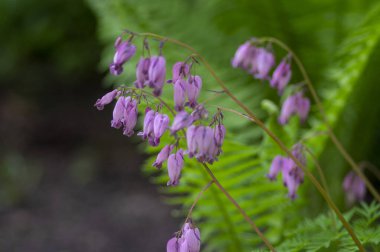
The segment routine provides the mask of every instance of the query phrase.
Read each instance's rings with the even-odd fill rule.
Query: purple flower
[[[239,46],[239,47],[236,52],[232,61],[232,66],[235,68],[241,68],[248,71],[251,66],[252,58],[254,57],[256,49],[251,43],[252,42],[248,41],[243,44],[244,45]]]
[[[178,112],[174,119],[173,123],[170,129],[172,133],[178,132],[177,131],[190,126],[193,122],[193,117],[186,112],[184,111]]]
[[[267,176],[271,181],[276,180],[276,178],[279,172],[283,171],[285,166],[286,166],[288,161],[286,157],[283,157],[279,155],[275,157],[272,162],[269,173]]]
[[[137,88],[141,88],[141,89],[145,87],[145,85],[149,83],[149,73],[148,75],[150,64],[150,58],[145,58],[141,57],[136,67],[136,80],[135,85]]]
[[[256,51],[255,57],[252,58],[252,68],[251,70],[256,79],[268,79],[268,74],[271,69],[274,65],[275,63],[274,55],[270,52],[267,50],[263,48],[258,48]]]
[[[167,252],[180,252],[180,249],[184,239],[182,238],[177,238],[176,236],[172,238],[167,242]]]
[[[106,94],[101,98],[97,100],[94,106],[99,110],[103,110],[105,105],[107,105],[113,101],[113,100],[116,96],[118,92],[118,90],[116,89]]]
[[[295,94],[288,97],[283,104],[281,111],[281,113],[279,119],[279,123],[283,125],[287,123],[290,117],[295,114],[298,114],[303,124],[306,120],[310,109],[310,102],[308,98],[303,97],[303,92],[299,92]]]
[[[194,109],[197,104],[197,99],[199,95],[202,85],[202,81],[201,77],[196,75],[197,76],[190,76],[187,83],[186,84],[186,90],[189,103],[189,106]]]
[[[343,183],[343,188],[346,193],[346,198],[349,205],[351,205],[356,202],[363,201],[365,197],[366,193],[366,187],[365,183],[354,171],[350,171],[345,177]]]
[[[197,130],[200,127],[198,126],[191,125],[187,130],[186,133],[187,146],[188,150],[187,151],[190,158],[194,156],[196,152],[197,148],[195,135]]]
[[[298,101],[297,108],[298,106],[298,114],[300,118],[301,122],[302,123],[306,122],[310,109],[310,102],[308,98],[305,98],[300,95]]]
[[[221,147],[223,143],[226,132],[224,125],[220,124],[219,124],[215,127],[214,132],[214,136],[215,144],[219,147]]]
[[[220,147],[218,147],[215,138],[215,132],[212,128],[205,126],[195,126],[193,125],[188,128],[186,138],[187,136],[187,145],[188,149],[187,152],[190,158],[191,157],[195,156],[199,162],[204,162],[213,163],[217,158],[217,157],[221,152]],[[218,140],[223,141],[222,138]],[[222,130],[224,129],[219,129]]]
[[[123,64],[129,60],[135,53],[137,48],[128,41],[122,41],[121,37],[118,37],[115,42],[115,47],[116,51],[114,55],[113,62],[110,66],[110,70],[111,74],[115,75],[119,75],[122,73],[123,69]]]
[[[271,79],[270,82],[271,87],[276,88],[278,89],[278,93],[281,95],[282,94],[285,87],[287,85],[291,78],[292,73],[290,64],[288,63],[288,59],[291,57],[289,56],[284,59],[281,62],[275,70]]]
[[[190,69],[189,65],[183,62],[179,62],[175,63],[172,70],[172,74],[173,74],[171,82],[175,83],[178,79],[183,78],[184,78],[189,75]]]
[[[162,167],[162,163],[167,160],[170,154],[174,147],[173,145],[166,145],[159,153],[157,156],[156,160],[153,164],[153,166],[159,169]]]
[[[143,137],[142,138],[145,140],[149,137],[153,135],[153,125],[156,112],[148,107],[149,108],[146,108],[144,121],[143,128],[143,132],[139,132],[138,135]]]
[[[169,118],[167,115],[163,114],[156,113],[156,115],[154,119],[153,127],[154,137],[154,145],[152,146],[156,146],[159,144],[161,136],[162,136],[168,127],[169,123]]]
[[[188,222],[189,223],[186,223],[183,229],[174,237],[169,240],[167,244],[167,252],[199,252],[200,250],[201,242],[200,237],[200,233],[199,229],[195,227],[192,223]]]
[[[178,185],[181,172],[182,169],[184,164],[183,153],[182,148],[175,153],[176,154],[171,154],[168,158],[168,174],[170,179],[167,184],[168,186],[172,185],[173,186]]]
[[[166,71],[166,61],[164,57],[162,56],[152,56],[151,59],[149,68],[148,72],[149,80],[149,86],[154,89],[153,94],[156,96],[160,96],[162,91],[163,85],[165,81]]]
[[[186,223],[184,228],[182,236],[184,239],[182,244],[181,245],[181,250],[179,251],[194,252],[199,252],[200,250],[201,243],[200,236],[200,232],[198,228],[194,227],[193,227],[191,223]]]
[[[126,99],[125,100],[125,105],[123,122],[124,126],[123,134],[126,136],[131,137],[134,133],[133,129],[136,126],[138,113],[137,105],[137,101],[133,99],[128,99],[129,97]]]
[[[283,167],[283,180],[284,184],[288,189],[288,195],[293,201],[296,197],[296,192],[298,188],[298,187],[304,180],[304,173],[303,171],[292,159],[288,158],[287,161]],[[297,144],[293,146],[292,153],[295,158],[296,158],[304,167],[306,163],[306,159],[303,152],[303,147],[301,144]]]
[[[174,96],[175,110],[177,111],[181,111],[184,109],[184,105],[186,97],[186,93],[185,86],[187,85],[185,80],[180,79],[176,79],[178,80],[174,83],[173,89],[174,87]]]
[[[124,112],[125,108],[125,100],[127,99],[123,96],[121,96],[117,101],[114,108],[113,113],[113,118],[111,122],[111,127],[118,129],[123,125]],[[129,99],[128,98],[130,99],[130,97],[126,98]]]

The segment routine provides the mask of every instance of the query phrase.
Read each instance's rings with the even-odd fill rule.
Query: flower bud
[[[145,58],[141,57],[136,67],[136,80],[135,85],[137,88],[141,88],[141,89],[145,87],[145,85],[149,83],[149,73],[148,75],[150,63],[150,58]]]
[[[256,49],[254,46],[252,46],[250,41],[247,41],[247,42],[240,46],[239,47],[236,52],[232,61],[232,66],[235,68],[241,68],[245,70],[249,70],[250,66],[251,68],[251,63],[252,59],[254,56]]]
[[[153,128],[154,120],[156,113],[155,111],[150,109],[151,108],[147,108],[145,114],[144,122],[143,127],[143,132],[139,132],[138,135],[143,137],[141,138],[145,140],[148,138],[148,137],[154,134],[153,132]]]
[[[167,160],[170,154],[174,147],[173,145],[166,145],[159,153],[157,156],[156,160],[153,164],[153,166],[159,169],[162,167],[162,163]]]
[[[161,136],[162,136],[168,127],[169,123],[169,117],[166,115],[157,113],[154,119],[153,127],[154,137],[154,143],[156,143],[152,146],[156,146],[159,144]]]
[[[194,121],[191,115],[184,111],[178,112],[174,119],[173,123],[170,129],[172,133],[174,133],[180,130],[190,126],[193,122]]]
[[[119,75],[122,73],[123,69],[123,64],[126,62],[135,54],[136,50],[136,46],[132,45],[129,41],[122,41],[121,37],[118,37],[115,42],[115,47],[116,51],[114,55],[113,62],[110,66],[110,70],[111,74],[115,75]]]
[[[287,58],[284,58],[275,70],[271,79],[270,82],[271,87],[276,88],[278,89],[278,93],[281,95],[282,94],[284,89],[289,82],[291,78],[292,73],[290,64],[287,62]]]
[[[125,103],[126,98],[123,96],[121,96],[117,101],[114,108],[113,113],[113,118],[111,122],[111,127],[118,129],[122,126],[123,122],[124,115]],[[128,96],[127,100],[129,98]]]
[[[290,117],[295,114],[298,114],[302,123],[306,121],[310,108],[310,102],[308,98],[303,97],[303,92],[299,92],[295,94],[288,97],[283,104],[281,111],[281,113],[279,119],[279,123],[283,125],[287,123]]]
[[[101,98],[97,100],[94,106],[99,110],[103,110],[105,105],[107,105],[113,101],[116,96],[118,92],[118,90],[116,89],[106,94]]]
[[[267,176],[271,181],[276,180],[276,178],[279,172],[283,171],[285,164],[286,166],[287,158],[280,156],[276,156],[273,160],[271,165],[269,173]]]
[[[154,89],[153,94],[156,96],[160,96],[162,91],[163,85],[165,81],[166,71],[166,61],[164,57],[162,56],[152,56],[151,59],[149,68],[148,72],[149,80],[149,86]]]
[[[252,72],[255,78],[262,79],[268,79],[268,74],[272,67],[274,66],[275,62],[274,55],[270,52],[267,50],[263,48],[257,48],[255,56],[252,60]]]
[[[168,186],[172,185],[173,186],[178,185],[181,172],[182,169],[184,164],[183,153],[182,149],[181,149],[177,151],[177,153],[169,155],[168,162],[168,174],[170,179],[167,184]]]
[[[350,171],[345,177],[343,183],[343,188],[346,194],[346,199],[348,204],[351,205],[356,202],[359,202],[364,200],[366,193],[366,187],[365,183],[354,171]]]
[[[221,147],[223,143],[226,132],[224,125],[220,124],[219,124],[215,127],[214,131],[214,135],[215,141],[216,146]]]
[[[133,99],[128,100],[126,99],[124,114],[124,129],[123,134],[126,136],[131,137],[134,133],[134,131],[133,130],[136,125],[137,121],[138,113],[137,105],[137,101]]]
[[[196,75],[197,76],[190,76],[187,83],[186,84],[186,91],[190,107],[194,109],[197,104],[197,99],[199,95],[202,85],[202,81],[201,77]]]
[[[190,71],[190,69],[189,65],[183,62],[178,62],[173,65],[172,74],[173,74],[172,78],[172,82],[175,83],[178,79],[187,77]]]
[[[180,238],[174,237],[170,239],[167,243],[167,252],[180,252],[180,249],[184,239],[182,238]]]
[[[181,111],[184,109],[184,105],[186,97],[186,93],[185,86],[187,85],[186,81],[181,79],[176,79],[178,80],[174,83],[173,88],[175,108],[176,111]]]

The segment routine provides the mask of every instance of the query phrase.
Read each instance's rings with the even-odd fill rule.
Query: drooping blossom
[[[182,111],[184,108],[184,106],[186,98],[186,92],[185,88],[187,84],[185,80],[181,79],[177,79],[173,86],[173,90],[175,107],[174,107],[176,111]]]
[[[284,165],[283,174],[283,180],[284,184],[288,189],[288,196],[293,200],[297,197],[296,192],[300,184],[302,184],[304,180],[304,173],[301,167],[300,167],[290,158],[289,157],[285,166]],[[292,149],[292,154],[304,167],[306,164],[306,159],[304,155],[303,148],[302,144],[297,143],[299,144],[294,145]]]
[[[169,123],[169,118],[168,116],[164,114],[156,113],[156,115],[154,119],[153,127],[154,137],[154,142],[153,146],[157,146],[159,144],[161,136],[162,136],[168,127]]]
[[[170,129],[172,133],[178,132],[177,131],[188,127],[192,124],[194,120],[192,116],[190,115],[185,111],[180,111],[182,112],[177,113],[173,121],[173,123]]]
[[[117,89],[114,90],[106,94],[101,98],[97,100],[94,106],[99,110],[103,110],[105,105],[107,105],[113,101],[117,95],[118,91]]]
[[[186,84],[186,91],[190,107],[194,109],[197,104],[197,99],[200,93],[200,91],[202,87],[202,80],[200,76],[196,75],[197,76],[190,76]]]
[[[343,183],[343,188],[346,194],[345,194],[347,201],[348,204],[351,205],[356,202],[359,202],[364,200],[365,199],[366,191],[366,187],[365,183],[354,171],[350,171],[345,177]]]
[[[149,58],[145,58],[141,57],[136,67],[136,79],[135,86],[138,88],[144,88],[149,82],[149,70],[151,59]]]
[[[167,252],[199,252],[200,250],[201,244],[200,233],[199,229],[194,226],[191,222],[189,222],[185,224],[184,228],[168,241],[167,246]]]
[[[281,172],[284,186],[288,188],[288,196],[293,200],[297,197],[296,192],[300,184],[302,184],[304,179],[304,173],[301,167],[300,167],[289,157],[285,157],[278,155],[273,160],[270,169],[269,174],[266,176],[272,181],[276,179],[277,175]],[[306,156],[305,158],[302,144],[298,144],[294,145],[292,149],[292,154],[304,167],[306,164]]]
[[[279,123],[283,125],[287,123],[290,117],[295,114],[298,114],[302,123],[306,121],[310,108],[310,102],[308,98],[304,97],[302,92],[299,92],[295,94],[288,97],[287,98],[283,104],[281,109],[281,113],[279,119]]]
[[[162,167],[162,163],[167,160],[170,154],[174,147],[173,145],[166,145],[165,147],[161,149],[161,150],[157,156],[156,160],[153,164],[153,166],[159,169]]]
[[[223,143],[226,132],[225,126],[221,124],[217,124],[214,130],[214,138],[216,146],[221,147]]]
[[[172,80],[170,80],[170,82],[175,83],[178,79],[182,78],[186,78],[189,75],[190,69],[189,65],[183,62],[178,62],[174,64],[172,70]]]
[[[164,57],[162,56],[152,56],[150,60],[150,64],[148,72],[149,80],[149,87],[153,88],[154,89],[153,93],[156,97],[161,95],[163,86],[165,81],[166,73],[166,61]]]
[[[275,157],[272,162],[271,165],[269,172],[267,175],[268,178],[273,181],[276,180],[277,175],[285,169],[283,168],[287,165],[288,159],[288,158],[279,155]]]
[[[149,137],[150,139],[151,137],[153,141],[154,139],[154,134],[153,129],[154,121],[156,113],[155,111],[148,107],[147,109],[146,107],[145,114],[143,127],[143,131],[138,133],[139,136],[142,136],[142,139],[145,140]]]
[[[123,133],[124,135],[130,137],[134,134],[134,130],[133,130],[136,125],[137,121],[138,113],[137,105],[137,101],[133,99],[125,99],[125,105],[123,122],[124,126]]]
[[[168,174],[170,179],[167,183],[168,186],[174,186],[178,185],[181,174],[181,170],[182,170],[184,164],[183,151],[184,150],[180,149],[174,154],[170,154],[168,158],[168,165],[167,163],[168,169]]]
[[[252,45],[251,41],[247,41],[238,48],[236,52],[232,61],[232,66],[235,68],[241,68],[247,71],[250,70],[252,62],[252,58],[254,58],[256,50],[256,49],[257,48]]]
[[[167,252],[181,252],[181,246],[183,242],[184,238],[180,237],[179,238],[175,236],[174,237],[170,239],[167,243]]]
[[[128,41],[122,41],[122,37],[118,37],[115,42],[115,48],[116,50],[114,55],[113,62],[109,67],[111,74],[115,75],[119,75],[122,73],[123,69],[123,64],[126,62],[135,54],[136,50],[136,46],[135,46]]]
[[[255,78],[260,79],[269,79],[268,75],[270,70],[274,66],[275,62],[274,56],[273,53],[264,48],[257,48],[255,53],[255,57],[252,58],[252,66],[251,71]]]
[[[113,113],[113,118],[111,122],[111,127],[118,129],[123,125],[124,112],[125,106],[125,102],[126,98],[123,96],[121,96],[117,101],[114,108]],[[127,99],[129,98],[130,100],[130,97],[127,97]]]
[[[213,163],[217,158],[217,157],[221,152],[221,148],[217,144],[215,137],[215,132],[213,128],[206,126],[197,126],[191,125],[188,129],[186,133],[188,150],[187,151],[190,158],[194,156],[200,162],[204,162]],[[217,133],[219,138],[218,141],[222,142],[224,137],[225,131],[224,133],[222,127],[221,129],[219,129],[223,131]]]
[[[275,88],[277,89],[279,94],[281,95],[282,94],[284,89],[289,82],[291,78],[292,73],[290,64],[288,62],[291,56],[287,56],[289,57],[284,58],[274,71],[271,79],[270,82],[271,87]]]
[[[186,223],[184,228],[182,236],[184,239],[182,244],[181,245],[181,251],[198,252],[200,251],[201,241],[200,237],[200,233],[199,229],[195,227],[190,223]]]

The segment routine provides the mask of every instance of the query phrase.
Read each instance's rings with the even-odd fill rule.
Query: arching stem
[[[271,251],[275,251],[274,247],[271,244],[259,229],[256,225],[247,214],[240,206],[235,200],[228,192],[220,183],[208,166],[207,164],[203,163],[202,164],[206,171],[213,180],[215,184],[219,189],[228,199],[237,209],[242,215],[244,218],[251,226],[263,241],[266,245]]]
[[[181,230],[183,230],[184,225],[186,224],[191,217],[193,209],[194,209],[195,205],[196,205],[203,194],[214,182],[214,180],[211,180],[206,184],[198,194],[189,210],[186,218],[183,225]]]

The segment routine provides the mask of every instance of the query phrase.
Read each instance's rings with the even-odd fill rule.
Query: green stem
[[[211,187],[210,190],[213,195],[217,205],[223,217],[225,222],[223,222],[227,225],[227,229],[230,235],[229,237],[230,237],[233,242],[235,247],[233,248],[238,251],[242,251],[242,247],[238,236],[236,232],[233,224],[229,216],[228,212],[225,208],[224,204],[220,198],[217,191],[216,192],[215,188]],[[202,174],[207,181],[209,178],[208,174],[203,170],[202,169]]]
[[[338,139],[333,131],[331,126],[328,121],[327,115],[324,109],[321,101],[315,90],[310,78],[309,77],[304,66],[299,58],[286,44],[279,40],[275,38],[270,37],[269,37],[259,39],[264,42],[265,41],[274,43],[278,45],[285,50],[291,54],[300,71],[316,104],[319,110],[323,120],[327,128],[327,132],[330,138],[339,151],[346,161],[350,164],[353,169],[361,178],[365,183],[367,187],[371,193],[376,199],[376,200],[380,202],[380,195],[371,183],[367,178],[360,168],[349,154],[342,144]]]
[[[195,206],[199,200],[200,198],[203,194],[214,182],[214,180],[212,180],[208,182],[202,189],[198,194],[189,210],[186,218],[183,225],[184,226],[188,221],[191,218],[192,212]],[[183,226],[182,228],[181,230],[183,230]]]
[[[308,176],[310,180],[321,194],[330,207],[335,212],[345,228],[348,232],[359,249],[360,251],[364,252],[364,248],[354,232],[350,225],[345,219],[335,204],[310,171],[307,170],[294,156],[285,146],[279,138],[268,129],[261,120],[259,120],[251,110],[238,99],[234,96],[221,79],[217,76],[215,72],[208,62],[195,49],[188,45],[180,41],[173,39],[164,37],[156,34],[150,33],[141,33],[135,35],[145,36],[149,36],[161,40],[170,42],[178,45],[182,47],[187,49],[198,56],[199,60],[204,64],[206,68],[221,87],[228,96],[249,115],[249,117],[271,137],[283,151],[285,151],[288,155],[304,172]]]
[[[226,190],[220,183],[217,179],[213,173],[205,163],[202,163],[202,164],[206,171],[209,175],[214,181],[215,184],[219,189],[239,211],[247,222],[248,222],[255,231],[264,242],[268,248],[272,251],[275,251],[273,246],[271,244],[259,229],[256,225],[247,214],[240,206],[235,200]]]

